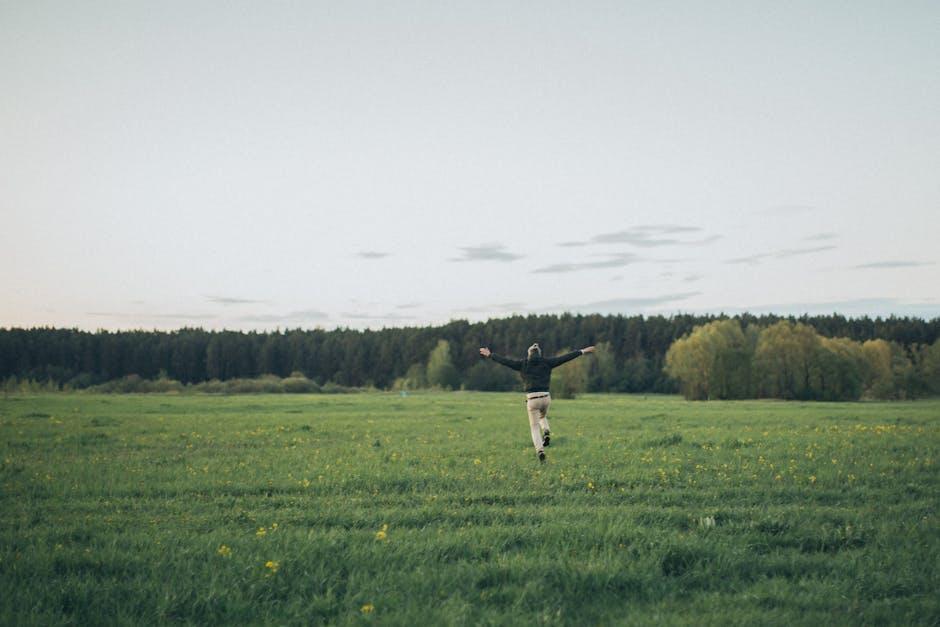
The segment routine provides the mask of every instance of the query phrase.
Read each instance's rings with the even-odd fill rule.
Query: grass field
[[[66,394],[0,399],[0,624],[192,623],[197,624],[790,624],[937,624],[940,620],[940,524],[938,520],[940,401],[826,404],[766,402],[689,403],[675,397],[589,396],[552,405],[553,440],[544,466],[534,457],[521,395],[473,393],[373,394],[327,396],[102,396]]]

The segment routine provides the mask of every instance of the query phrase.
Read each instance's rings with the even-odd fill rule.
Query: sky
[[[509,2],[167,2],[0,1],[0,327],[56,326],[89,329],[260,329],[411,326],[539,313],[672,314],[683,312],[940,316],[940,3],[928,1]]]

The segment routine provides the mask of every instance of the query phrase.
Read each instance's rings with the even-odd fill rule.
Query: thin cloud
[[[328,314],[319,310],[307,309],[281,314],[251,314],[239,317],[237,321],[251,323],[276,324],[282,323],[301,322],[315,320],[324,320],[329,318]]]
[[[739,264],[756,265],[760,260],[773,256],[769,253],[761,253],[748,256],[729,259],[724,262],[728,264]]]
[[[496,311],[501,312],[515,312],[527,310],[526,304],[521,302],[508,302],[504,303],[483,305],[477,305],[455,310],[456,312],[477,313],[488,313]]]
[[[641,247],[654,247],[670,245],[680,243],[680,240],[668,238],[658,238],[654,237],[659,232],[642,230],[629,229],[621,231],[600,234],[591,238],[591,243],[610,244],[617,244],[621,243]]]
[[[106,317],[118,319],[141,319],[145,320],[156,319],[181,320],[204,320],[216,318],[215,314],[201,313],[143,313],[139,312],[135,313],[125,312],[98,312],[86,312],[86,315],[100,317]]]
[[[618,312],[656,307],[684,300],[702,293],[698,291],[658,295],[646,297],[632,297],[606,300],[571,306],[559,306],[551,309],[555,310],[567,310],[597,313],[610,312]]]
[[[823,241],[835,239],[837,236],[837,234],[830,232],[823,232],[804,237],[803,239],[809,241]]]
[[[668,224],[664,225],[640,225],[632,228],[637,231],[645,231],[663,233],[678,233],[701,232],[703,227]]]
[[[412,320],[416,319],[415,316],[405,315],[395,313],[375,314],[360,312],[343,312],[341,316],[349,319],[360,320],[389,321],[397,321]]]
[[[860,269],[888,269],[893,268],[916,267],[935,265],[933,262],[925,262],[910,260],[894,260],[892,261],[883,261],[857,265],[853,268]]]
[[[264,304],[268,301],[260,300],[248,299],[233,297],[207,295],[206,299],[213,303],[228,306],[232,305],[255,304]]]
[[[503,244],[493,243],[474,247],[460,247],[463,256],[458,258],[452,258],[448,261],[458,262],[479,261],[496,261],[507,262],[517,260],[524,256],[510,253]]]
[[[409,303],[405,303],[396,305],[396,309],[412,309],[421,307],[424,303],[416,302]]]
[[[696,274],[692,274],[686,276],[682,278],[682,281],[687,283],[694,282],[698,281],[705,277],[702,275]]]
[[[773,252],[763,253],[759,253],[747,256],[734,258],[725,260],[725,264],[740,264],[755,265],[764,259],[771,258],[783,259],[836,249],[836,245],[824,245],[820,246],[785,249]]]
[[[787,258],[832,250],[838,247],[834,245],[825,245],[819,246],[802,248],[786,249],[779,251],[774,254],[774,257],[779,258]]]
[[[703,231],[702,227],[670,224],[662,225],[639,225],[623,230],[597,234],[585,241],[568,241],[557,243],[563,247],[579,247],[594,244],[624,244],[641,248],[652,248],[666,246],[694,246],[707,244],[722,238],[720,235],[713,235],[702,239],[694,240],[676,239],[675,235],[691,233],[697,233]]]
[[[606,259],[595,261],[576,262],[566,263],[559,263],[535,269],[531,273],[540,273],[551,274],[575,272],[594,269],[598,269],[622,267],[645,261],[645,259],[631,253],[619,253],[621,254],[611,255]]]
[[[390,256],[391,253],[379,251],[361,251],[357,253],[356,252],[356,256],[364,259],[379,259],[384,258]]]

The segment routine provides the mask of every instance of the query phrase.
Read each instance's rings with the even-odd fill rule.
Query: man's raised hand
[[[595,346],[592,345],[581,349],[582,354],[593,353],[595,350]]]
[[[485,347],[481,347],[479,350],[480,355],[487,358],[491,356],[491,350]]]

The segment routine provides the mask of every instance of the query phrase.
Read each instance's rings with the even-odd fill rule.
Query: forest
[[[821,336],[863,342],[880,339],[893,346],[894,358],[914,364],[925,347],[934,344],[940,336],[940,318],[929,320],[908,317],[852,318],[836,315],[789,318],[771,315],[707,316],[679,315],[674,316],[564,315],[516,316],[473,323],[459,319],[440,326],[385,328],[380,330],[324,329],[293,329],[268,332],[221,331],[187,328],[171,331],[88,331],[52,328],[0,328],[0,379],[7,383],[29,381],[60,388],[83,389],[130,377],[146,380],[165,379],[189,385],[269,376],[310,380],[315,386],[370,387],[385,389],[432,386],[453,389],[510,390],[519,388],[516,374],[478,357],[478,347],[487,346],[497,353],[520,356],[534,340],[550,354],[594,344],[604,346],[588,369],[581,365],[565,384],[588,391],[673,393],[680,390],[679,378],[664,370],[667,352],[676,340],[688,335],[696,328],[720,320],[735,320],[742,330],[767,328],[783,320],[808,326]],[[918,395],[921,387],[906,395]]]

